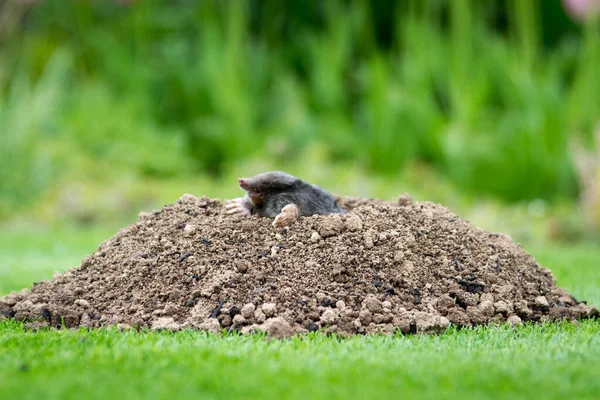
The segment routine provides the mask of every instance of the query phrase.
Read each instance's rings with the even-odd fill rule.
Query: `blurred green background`
[[[472,1],[463,0],[251,1],[136,1],[6,0],[0,3],[0,225],[6,230],[25,232],[69,225],[89,230],[107,226],[106,231],[132,222],[139,211],[160,207],[186,193],[225,198],[241,194],[234,178],[273,169],[283,169],[340,194],[392,199],[403,191],[418,199],[440,202],[486,229],[507,232],[520,241],[597,241],[600,224],[600,31],[597,18],[586,18],[567,7],[578,1],[538,0]]]

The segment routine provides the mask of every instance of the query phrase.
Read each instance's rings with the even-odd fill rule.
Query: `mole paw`
[[[227,214],[236,214],[244,216],[250,216],[251,214],[250,210],[246,206],[243,198],[237,198],[226,201],[224,205]]]
[[[276,216],[273,222],[273,227],[283,227],[289,225],[297,220],[299,216],[299,212],[298,207],[292,204],[288,204],[282,208],[281,212]]]

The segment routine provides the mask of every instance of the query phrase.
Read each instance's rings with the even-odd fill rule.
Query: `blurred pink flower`
[[[590,18],[598,16],[600,13],[600,0],[563,0],[563,5],[566,10],[571,17],[579,21],[584,21]]]

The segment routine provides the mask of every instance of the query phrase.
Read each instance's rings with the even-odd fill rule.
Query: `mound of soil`
[[[579,301],[555,285],[554,276],[507,236],[488,232],[474,227],[442,206],[427,202],[414,203],[404,197],[397,203],[351,198],[339,198],[340,205],[351,210],[348,214],[306,217],[282,230],[275,230],[268,218],[231,216],[226,214],[219,200],[184,195],[176,203],[150,213],[141,213],[137,222],[123,229],[83,260],[81,266],[54,277],[52,281],[36,283],[30,290],[10,294],[0,299],[0,312],[3,316],[27,321],[34,326],[98,327],[117,324],[124,328],[182,329],[188,328],[218,331],[224,328],[248,332],[258,329],[279,337],[320,329],[346,334],[402,331],[406,333],[442,331],[451,323],[461,327],[507,321],[511,322],[590,318],[599,316],[598,310]]]

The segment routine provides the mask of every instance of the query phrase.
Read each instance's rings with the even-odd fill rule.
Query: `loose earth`
[[[556,286],[554,276],[508,236],[485,231],[469,224],[443,206],[427,202],[416,203],[403,196],[397,203],[344,197],[338,199],[339,205],[351,211],[347,214],[305,217],[283,230],[273,229],[271,219],[255,216],[248,218],[227,215],[220,200],[184,195],[175,203],[153,212],[141,213],[137,221],[101,244],[96,252],[84,258],[80,266],[57,275],[51,281],[35,283],[31,289],[9,294],[0,299],[0,317],[25,321],[31,327],[82,327],[94,328],[116,324],[122,328],[143,328],[176,330],[189,328],[218,332],[224,329],[244,332],[265,331],[276,338],[317,330],[342,334],[442,332],[451,324],[461,327],[493,323],[597,318],[600,313]]]

